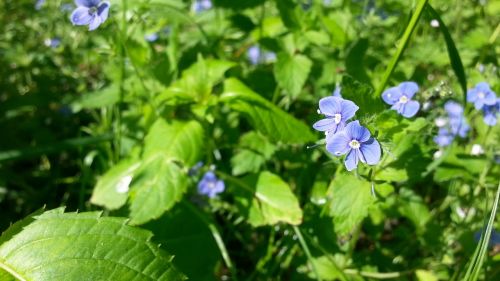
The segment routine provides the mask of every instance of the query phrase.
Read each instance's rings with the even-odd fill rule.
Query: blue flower
[[[53,37],[55,38],[49,38],[44,41],[44,43],[47,47],[56,48],[60,45],[61,41],[62,40],[58,37]]]
[[[320,120],[313,124],[313,128],[319,131],[324,131],[327,135],[327,139],[331,138],[335,134],[343,130],[346,125],[346,121],[350,119],[354,116],[356,112],[359,108],[354,102],[337,97],[331,96],[322,98],[319,102],[320,113],[325,115],[327,118]]]
[[[211,0],[196,0],[193,4],[193,10],[197,13],[207,10],[211,8],[212,8],[212,4]]]
[[[249,48],[247,52],[247,55],[252,65],[256,65],[262,62],[266,62],[264,63],[275,61],[276,57],[275,53],[271,52],[264,51],[256,45],[254,45]]]
[[[145,40],[149,42],[154,42],[158,40],[159,36],[159,34],[155,32],[155,33],[148,34],[144,36]]]
[[[438,132],[438,135],[434,137],[434,141],[438,146],[443,147],[450,145],[453,141],[456,136],[463,138],[465,138],[470,129],[470,127],[467,122],[463,114],[464,110],[462,106],[458,103],[454,101],[447,101],[444,106],[444,108],[448,115],[447,118],[439,118],[444,120],[443,124],[439,124],[438,127],[441,127]]]
[[[492,105],[487,105],[483,106],[483,119],[486,124],[490,126],[495,126],[497,123],[498,116],[500,115],[500,98],[497,98],[497,100],[496,104]]]
[[[214,197],[218,194],[224,191],[225,187],[225,185],[223,181],[218,179],[215,174],[211,171],[207,171],[209,172],[206,172],[201,180],[198,184],[198,191],[200,194],[208,196],[209,198],[213,198]]]
[[[40,10],[44,4],[45,4],[46,0],[37,0],[35,4],[35,8],[36,10]]]
[[[480,82],[473,88],[468,90],[467,95],[467,101],[473,103],[476,109],[479,110],[485,105],[494,105],[496,102],[496,94],[490,89],[489,85],[485,82]]]
[[[353,121],[346,125],[344,130],[332,136],[329,141],[327,141],[326,149],[331,153],[336,156],[347,154],[345,161],[345,165],[348,171],[351,171],[357,168],[358,162],[360,161],[369,165],[375,165],[380,161],[381,155],[381,148],[379,143],[370,134],[369,130],[359,124],[359,121]]]
[[[438,146],[443,147],[450,145],[454,139],[454,136],[453,136],[448,128],[440,128],[438,132],[438,135],[433,138],[434,141]]]
[[[411,100],[412,98],[419,89],[418,85],[414,82],[401,82],[398,86],[389,88],[382,93],[382,98],[387,104],[392,105],[391,109],[396,110],[398,113],[407,118],[410,118],[416,115],[420,108],[420,104],[416,101]]]
[[[75,25],[89,25],[89,31],[94,30],[107,20],[110,6],[110,4],[108,1],[101,2],[101,0],[76,0],[75,2],[78,6],[72,13],[70,18],[71,22]]]

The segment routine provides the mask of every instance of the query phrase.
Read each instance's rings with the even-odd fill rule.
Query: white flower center
[[[355,140],[351,140],[349,144],[350,147],[354,149],[358,149],[360,146],[360,145],[359,141]]]
[[[408,102],[408,98],[407,97],[403,95],[403,96],[400,97],[399,102],[400,103],[404,104]]]
[[[485,94],[483,92],[479,92],[478,94],[478,98],[482,99],[485,98]]]
[[[342,118],[341,114],[338,114],[338,113],[334,115],[334,120],[336,124],[339,124],[341,122],[341,118]]]

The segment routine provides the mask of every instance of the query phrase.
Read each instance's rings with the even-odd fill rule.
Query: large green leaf
[[[127,192],[134,173],[140,167],[140,161],[137,159],[124,159],[109,170],[98,180],[93,192],[91,199],[90,198],[91,203],[105,207],[108,209],[117,209],[123,206],[126,202],[128,196]]]
[[[277,61],[274,67],[274,74],[279,85],[286,90],[289,95],[294,98],[298,96],[303,88],[312,67],[312,63],[306,56],[298,54],[291,55],[287,53],[283,52],[278,54]]]
[[[164,154],[160,152],[158,154],[152,155],[144,161],[140,168],[135,175],[131,184],[130,205],[130,224],[142,224],[151,220],[159,217],[165,212],[170,209],[180,200],[187,189],[187,175],[172,158],[169,158]]]
[[[144,158],[148,158],[162,152],[168,157],[173,158],[184,163],[186,166],[191,166],[200,160],[204,145],[204,133],[203,128],[199,122],[193,121],[184,122],[178,121],[171,121],[169,124],[165,119],[160,118],[151,127],[145,139]]]
[[[242,207],[247,213],[248,222],[254,226],[271,225],[281,222],[297,225],[301,223],[303,214],[298,201],[288,185],[278,176],[266,171],[265,171],[256,176],[248,177],[246,182],[248,183],[246,190],[241,190],[239,198]]]
[[[371,194],[371,183],[358,177],[351,173],[342,173],[337,175],[330,184],[328,194],[331,199],[328,206],[330,215],[333,216],[335,231],[342,234],[348,233],[357,225],[361,223],[364,218],[368,215],[368,210],[374,200]]]
[[[239,145],[239,150],[231,159],[232,171],[233,175],[241,175],[250,172],[257,173],[263,164],[272,156],[276,149],[274,145],[269,142],[265,137],[253,131],[242,136]]]
[[[315,140],[316,137],[312,134],[310,127],[306,125],[289,114],[285,112],[254,92],[238,80],[233,78],[225,80],[224,87],[224,93],[221,98],[222,102],[227,102],[231,108],[245,115],[256,129],[269,137],[272,141],[281,141],[285,143],[302,143]]]
[[[3,278],[8,272],[19,280],[73,280],[184,280],[183,275],[176,270],[171,263],[172,257],[168,255],[156,245],[150,242],[152,234],[148,231],[128,226],[125,219],[119,218],[101,217],[101,212],[77,213],[65,213],[62,208],[28,218],[26,222],[31,221],[23,228],[15,229],[16,234],[0,245],[0,277],[4,280],[12,280],[12,278]]]

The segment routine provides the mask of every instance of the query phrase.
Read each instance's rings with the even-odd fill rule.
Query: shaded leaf
[[[38,216],[31,217],[32,222],[26,226],[15,236],[0,246],[0,261],[1,267],[7,269],[20,280],[111,280],[183,280],[184,278],[173,266],[171,262],[172,258],[157,246],[149,242],[152,236],[151,232],[125,225],[126,220],[121,218],[101,217],[101,212],[75,213],[65,213],[60,209],[48,211]]]
[[[291,55],[287,53],[283,52],[278,54],[277,58],[277,62],[274,67],[274,74],[277,81],[280,86],[284,88],[291,97],[296,98],[300,93],[307,79],[312,67],[312,63],[306,56],[298,54]]]

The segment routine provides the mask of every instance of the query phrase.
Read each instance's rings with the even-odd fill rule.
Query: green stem
[[[292,226],[294,231],[298,238],[299,242],[305,253],[311,265],[313,271],[316,277],[316,280],[321,281],[321,279],[316,267],[316,266],[306,242],[300,231],[300,229],[296,226]]]
[[[375,93],[376,97],[380,96],[384,90],[389,79],[392,74],[406,47],[422,13],[426,4],[427,4],[428,0],[420,0],[418,3],[414,13],[411,18],[409,23],[404,33],[396,53],[392,58],[383,76],[382,81]]]
[[[378,272],[370,272],[360,271],[353,269],[346,269],[343,271],[347,274],[352,275],[358,275],[369,278],[380,279],[390,279],[402,277],[402,276],[411,274],[412,272],[413,271],[393,272],[380,273]]]
[[[237,276],[236,269],[233,264],[230,257],[217,226],[211,221],[201,212],[198,209],[188,202],[184,201],[181,201],[183,204],[185,206],[203,221],[208,227],[211,232],[214,239],[220,251],[225,264],[229,269],[233,278],[233,280],[238,281]]]

